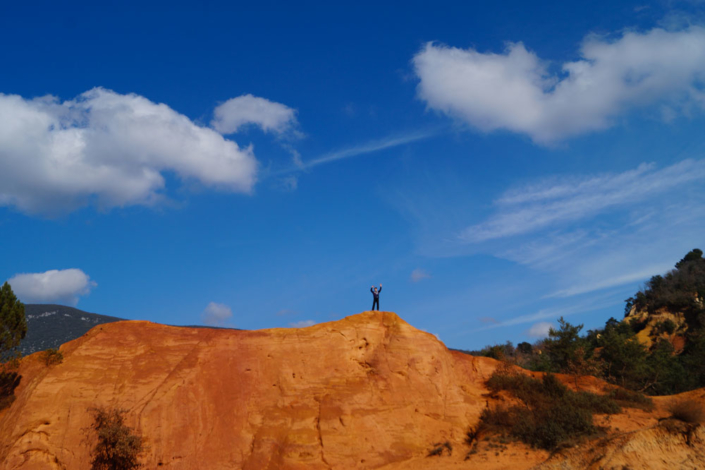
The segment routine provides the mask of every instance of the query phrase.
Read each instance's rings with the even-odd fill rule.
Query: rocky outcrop
[[[633,325],[638,324],[641,326],[636,336],[638,340],[648,348],[650,348],[661,339],[668,341],[672,344],[676,353],[680,353],[685,346],[688,327],[685,316],[682,312],[673,312],[663,307],[654,313],[650,313],[645,309],[638,309],[633,306],[625,316],[624,321]],[[667,322],[671,324],[672,331],[666,331],[663,327]]]
[[[367,312],[340,320],[301,329],[245,331],[171,327],[145,322],[119,322],[97,326],[84,336],[62,346],[63,363],[48,367],[37,354],[23,359],[20,369],[22,377],[13,405],[0,412],[0,470],[68,469],[86,470],[90,469],[90,407],[113,406],[127,410],[127,423],[143,435],[149,447],[142,460],[146,469],[369,469],[404,470],[431,468],[526,469],[542,463],[549,468],[591,468],[571,465],[579,456],[567,453],[562,461],[517,443],[496,444],[484,440],[470,456],[465,437],[491,399],[483,384],[499,363],[449,350],[432,335],[415,329],[391,312]],[[619,415],[620,429],[609,435],[616,439],[624,430],[654,432],[663,412]],[[639,448],[639,459],[660,451],[659,445]],[[586,377],[583,381],[599,388],[598,380]],[[668,446],[688,446],[688,442],[669,442]],[[441,454],[429,457],[429,453],[441,445]],[[701,431],[693,431],[695,438],[702,440]],[[702,461],[700,453],[691,458]]]
[[[451,352],[432,335],[413,328],[392,312],[368,312],[338,321],[305,328],[241,331],[168,327],[147,322],[120,322],[98,326],[82,337],[63,346],[64,363],[48,368],[33,356],[23,361],[16,402],[0,416],[0,469],[88,469],[89,451],[85,435],[91,421],[89,408],[104,405],[128,409],[128,422],[146,438],[150,449],[144,459],[147,468],[200,469],[242,468],[247,469],[279,468],[336,469],[373,468],[427,454],[432,443],[448,441],[460,446],[470,425],[476,422],[484,404],[482,382],[494,369],[494,361]]]

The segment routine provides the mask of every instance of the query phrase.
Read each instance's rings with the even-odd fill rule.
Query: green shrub
[[[680,421],[691,424],[696,424],[705,423],[705,411],[700,403],[693,399],[683,399],[672,402],[669,406],[669,412],[671,413],[671,417]]]
[[[536,410],[532,413],[527,413],[520,415],[512,429],[512,434],[531,446],[552,450],[560,445],[578,438],[595,434],[597,430],[592,421],[592,413],[588,410],[579,408],[563,400],[559,400],[554,405]]]
[[[548,373],[544,375],[542,379],[535,379],[525,374],[497,371],[490,378],[486,384],[491,391],[496,392],[503,390],[508,391],[528,405],[535,405],[549,400],[561,398],[569,392],[568,388],[557,379],[555,375]]]
[[[14,353],[19,354],[18,348],[22,339],[24,339],[27,333],[27,325],[24,304],[15,296],[9,283],[5,282],[0,288],[0,360],[5,361],[10,358]]]
[[[15,401],[14,391],[20,383],[21,377],[17,372],[11,371],[0,371],[0,410],[4,409],[10,406]]]
[[[496,345],[483,349],[482,354],[486,357],[492,358],[500,361],[505,359],[506,354],[503,345]]]
[[[642,393],[622,388],[614,388],[609,392],[608,397],[615,401],[619,405],[624,407],[639,408],[650,412],[654,407],[653,400]]]
[[[486,408],[482,413],[480,426],[490,430],[508,430],[511,435],[532,446],[552,450],[564,443],[595,434],[598,430],[593,424],[593,413],[616,413],[620,411],[619,405],[609,397],[586,392],[575,392],[569,389],[552,374],[545,374],[541,380],[535,379],[523,374],[509,373],[505,371],[496,371],[487,382],[487,386],[492,392],[507,391],[524,403],[520,405],[504,405]],[[480,428],[473,430],[475,438]]]
[[[572,407],[586,410],[600,414],[615,414],[620,412],[621,410],[620,406],[612,399],[608,396],[595,394],[588,392],[583,391],[579,392],[572,392],[565,395],[564,401],[572,405]]]
[[[480,417],[481,425],[476,432],[477,433],[482,430],[496,430],[513,426],[517,419],[517,417],[527,410],[525,406],[512,406],[500,405],[495,407],[488,407],[484,409]]]
[[[49,348],[51,349],[45,350],[42,354],[42,358],[46,365],[49,366],[56,365],[62,363],[63,359],[63,354],[59,350],[54,348]]]
[[[139,456],[145,449],[144,440],[125,424],[124,416],[126,409],[97,407],[89,410],[93,415],[94,420],[91,427],[97,435],[97,441],[91,453],[91,470],[134,470],[141,467],[138,460]]]
[[[676,324],[670,319],[664,320],[666,321],[658,322],[655,326],[654,324],[653,333],[658,335],[659,334],[666,333],[670,335],[674,333],[676,329]]]

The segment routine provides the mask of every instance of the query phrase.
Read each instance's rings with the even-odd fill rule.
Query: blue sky
[[[209,1],[196,3],[7,4],[0,11],[0,104],[0,274],[26,302],[62,303],[97,313],[172,324],[211,324],[253,329],[325,322],[369,309],[371,284],[384,284],[381,307],[438,336],[450,347],[471,349],[498,342],[536,340],[561,316],[592,329],[622,315],[623,303],[649,276],[666,271],[691,248],[703,247],[705,228],[705,5],[701,2],[541,2],[494,2],[484,5],[460,2],[357,3],[349,8],[329,2],[244,4]]]

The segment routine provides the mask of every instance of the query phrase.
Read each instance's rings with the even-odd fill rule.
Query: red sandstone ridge
[[[560,458],[517,445],[497,456],[484,452],[465,462],[467,430],[476,423],[488,399],[484,383],[496,366],[496,361],[450,351],[432,335],[417,330],[390,312],[364,312],[344,319],[307,328],[242,331],[171,327],[145,322],[120,322],[97,326],[83,337],[62,346],[64,363],[49,368],[34,355],[24,359],[21,366],[22,382],[15,392],[17,398],[10,408],[0,412],[0,470],[68,469],[88,470],[90,466],[85,431],[92,421],[88,409],[102,404],[128,409],[128,422],[146,438],[149,448],[143,459],[146,469],[360,469],[529,468],[542,463],[560,465]],[[658,411],[654,414],[620,415],[622,430],[648,427],[657,424]],[[435,444],[448,441],[455,450],[451,456],[426,457]],[[580,461],[574,453],[567,455],[565,463]],[[687,444],[702,442],[701,432]]]

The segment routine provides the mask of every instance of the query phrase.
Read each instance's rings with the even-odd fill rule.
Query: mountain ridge
[[[25,304],[25,314],[28,328],[26,337],[21,341],[19,351],[23,356],[51,348],[57,349],[63,344],[83,335],[96,325],[125,320],[122,318],[92,313],[72,307],[55,304]]]

